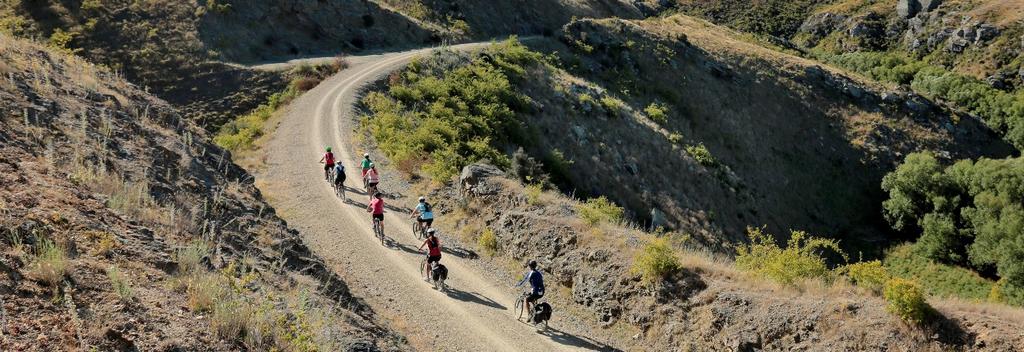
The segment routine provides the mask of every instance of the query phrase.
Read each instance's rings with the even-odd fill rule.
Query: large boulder
[[[848,17],[834,13],[826,12],[811,16],[799,27],[799,32],[807,34],[807,46],[815,46],[821,39],[836,31],[846,20]]]
[[[462,170],[460,177],[460,184],[463,191],[467,191],[473,194],[491,194],[501,189],[491,189],[495,187],[489,187],[485,186],[485,180],[492,177],[501,176],[505,174],[502,170],[495,166],[490,164],[480,162],[465,166]]]
[[[896,7],[897,13],[900,17],[909,19],[922,12],[928,12],[936,9],[942,2],[942,0],[899,0]]]
[[[911,18],[918,14],[921,10],[921,5],[920,1],[916,0],[899,0],[896,7],[897,13],[900,17],[905,18]]]

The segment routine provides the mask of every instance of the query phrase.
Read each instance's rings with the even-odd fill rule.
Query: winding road
[[[257,176],[257,183],[282,218],[301,233],[311,248],[347,281],[354,294],[362,298],[419,350],[470,351],[548,351],[600,349],[593,341],[554,330],[540,334],[533,326],[519,322],[511,314],[517,292],[469,263],[468,259],[446,254],[443,261],[450,269],[449,292],[437,291],[420,277],[418,266],[423,257],[417,250],[420,244],[410,233],[408,214],[390,210],[386,216],[386,233],[390,240],[389,246],[384,246],[372,236],[370,217],[365,211],[366,195],[348,191],[354,202],[346,203],[334,195],[316,163],[325,145],[335,146],[335,155],[347,166],[349,186],[361,185],[357,163],[361,151],[352,151],[351,135],[355,127],[354,110],[361,89],[406,64],[416,56],[428,53],[431,48],[404,52],[349,58],[350,67],[332,77],[294,101],[266,146],[266,169]],[[457,50],[471,50],[487,44],[479,43],[451,47]],[[391,200],[390,205],[410,206],[414,200]],[[280,69],[279,65],[262,67],[266,69]]]

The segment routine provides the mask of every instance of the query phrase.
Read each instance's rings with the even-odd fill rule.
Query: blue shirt
[[[517,286],[521,285],[528,280],[532,288],[532,293],[534,294],[543,295],[544,291],[543,275],[537,270],[533,270],[528,272],[526,276]]]
[[[419,203],[416,207],[417,212],[420,214],[420,218],[425,219],[433,219],[433,215],[432,211],[427,211],[425,204],[426,203]]]

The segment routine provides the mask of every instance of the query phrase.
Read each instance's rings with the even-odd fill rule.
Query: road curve
[[[294,101],[266,146],[266,169],[257,176],[257,183],[270,202],[290,226],[300,231],[313,250],[327,261],[349,284],[352,290],[410,340],[411,345],[420,350],[467,351],[549,351],[594,349],[599,347],[587,340],[562,333],[539,334],[532,326],[516,321],[511,314],[516,292],[505,285],[494,282],[468,264],[468,260],[445,254],[443,261],[449,268],[451,292],[437,292],[419,276],[418,265],[424,256],[415,250],[421,244],[410,234],[408,214],[391,211],[386,215],[386,233],[392,242],[386,247],[372,237],[370,217],[365,211],[367,197],[350,192],[353,203],[342,202],[322,178],[322,170],[317,163],[324,145],[335,146],[335,154],[348,168],[348,186],[358,184],[357,152],[350,150],[349,138],[354,127],[353,106],[361,89],[431,49],[423,49],[396,53],[349,58],[350,67]],[[455,50],[467,50],[485,45],[479,43],[454,46]]]

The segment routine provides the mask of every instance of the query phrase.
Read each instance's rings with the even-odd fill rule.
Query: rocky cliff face
[[[348,292],[346,284],[324,266],[262,200],[249,175],[231,162],[228,154],[202,138],[202,132],[163,101],[154,98],[102,68],[0,35],[0,221],[0,293],[3,336],[0,350],[231,350],[264,346],[291,346],[276,331],[307,323],[285,292],[303,292],[303,298],[323,306],[334,325],[316,340],[343,350],[352,346],[394,347],[396,339]],[[266,304],[258,311],[269,314],[259,319],[245,306]],[[212,308],[201,301],[205,296],[217,302]]]
[[[1017,1],[1000,1],[962,2],[931,0],[900,0],[895,2],[883,2],[868,6],[852,6],[838,5],[821,7],[804,22],[793,41],[803,48],[846,51],[891,51],[900,52],[951,68],[956,71],[988,80],[993,87],[1007,90],[1020,86],[1024,79],[1021,73],[1024,51],[1024,25],[1021,21],[1021,11],[1024,6]]]

